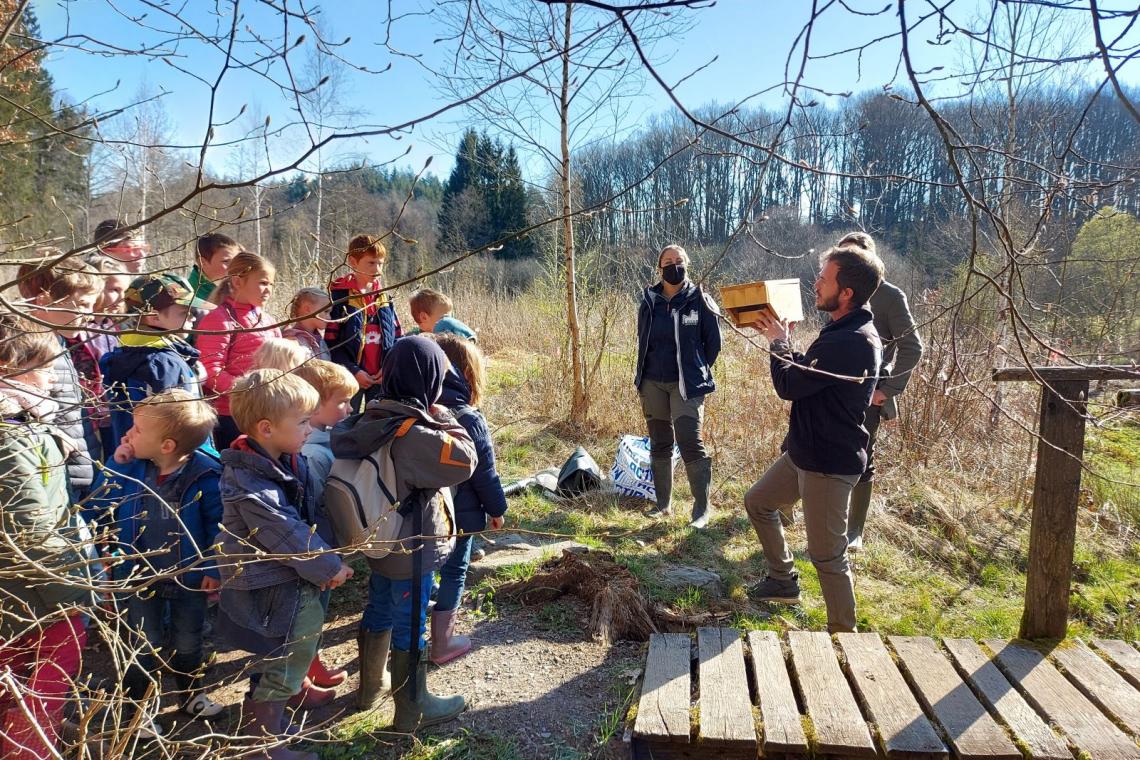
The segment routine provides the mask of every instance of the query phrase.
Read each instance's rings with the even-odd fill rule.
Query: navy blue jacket
[[[871,311],[863,307],[827,324],[805,354],[792,351],[785,341],[772,341],[770,371],[777,394],[781,399],[792,401],[789,430],[784,446],[793,463],[801,469],[821,473],[844,475],[861,475],[866,467],[869,435],[863,424],[876,385],[882,358],[882,349]],[[806,367],[849,377],[867,377],[863,382],[857,382],[810,371]]]
[[[711,369],[721,350],[721,336],[718,318],[719,311],[712,299],[693,283],[687,281],[683,288],[670,301],[672,312],[679,370],[679,388],[682,398],[687,399],[701,397],[716,390]],[[638,354],[634,385],[640,389],[642,382],[652,323],[655,316],[655,303],[666,300],[662,294],[664,284],[660,283],[645,289],[638,311]]]
[[[485,419],[479,410],[470,405],[470,389],[465,379],[452,369],[445,377],[442,394],[438,402],[449,408],[472,439],[478,458],[478,462],[471,477],[456,487],[454,501],[458,529],[464,533],[485,530],[487,517],[499,517],[506,513],[508,505],[496,467],[492,438]]]
[[[193,589],[199,588],[203,575],[219,578],[213,559],[203,562],[199,559],[210,555],[218,533],[223,511],[219,487],[222,466],[216,456],[197,449],[184,466],[161,483],[157,483],[157,468],[149,462],[138,460],[140,467],[109,461],[98,477],[92,501],[114,516],[117,546],[127,563],[124,569],[129,571],[136,562],[130,556],[141,551],[152,552],[168,547],[168,552],[148,556],[140,560],[156,573],[163,573],[194,565],[193,569],[178,576],[180,585]],[[142,471],[142,486],[128,471]],[[177,520],[169,507],[178,507]]]
[[[150,395],[172,388],[180,388],[196,395],[200,392],[193,366],[199,359],[199,352],[187,343],[177,339],[170,339],[166,344],[150,346],[120,346],[102,357],[100,362],[106,399],[109,406],[112,440],[117,443],[133,424],[133,410],[135,405]]]

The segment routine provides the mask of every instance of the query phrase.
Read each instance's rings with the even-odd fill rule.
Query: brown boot
[[[246,701],[252,719],[249,726],[257,744],[265,748],[259,754],[247,755],[265,760],[319,760],[315,753],[293,750],[279,743],[289,741],[288,737],[283,735],[280,728],[286,703],[283,701],[271,702]]]

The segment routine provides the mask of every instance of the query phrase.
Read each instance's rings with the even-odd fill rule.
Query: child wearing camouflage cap
[[[187,281],[178,275],[165,273],[142,275],[132,281],[124,297],[129,315],[120,338],[120,347],[102,357],[100,363],[107,400],[110,407],[113,440],[118,441],[133,426],[133,407],[148,396],[172,388],[181,388],[200,398],[203,374],[199,360],[199,352],[184,340],[194,307],[200,305]]]

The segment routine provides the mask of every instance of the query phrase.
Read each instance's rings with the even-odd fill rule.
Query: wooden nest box
[[[804,319],[799,279],[783,279],[781,280],[769,280],[722,287],[720,291],[722,305],[737,328],[750,326],[766,308],[780,319],[790,322],[799,322]]]

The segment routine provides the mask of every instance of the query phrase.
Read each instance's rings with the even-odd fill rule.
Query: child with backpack
[[[440,403],[447,407],[469,434],[475,446],[478,462],[473,475],[456,488],[454,499],[457,522],[460,531],[455,548],[440,570],[440,583],[431,622],[431,662],[442,665],[467,653],[471,647],[470,638],[454,634],[456,618],[470,562],[475,533],[488,529],[502,529],[508,505],[496,467],[492,438],[485,419],[477,407],[482,396],[485,376],[483,354],[475,343],[451,333],[437,333],[434,338],[451,362],[452,370],[446,376]]]
[[[421,656],[426,614],[434,573],[454,548],[455,518],[447,488],[471,478],[477,460],[474,445],[467,432],[444,407],[438,405],[449,363],[441,348],[429,338],[414,336],[400,339],[384,359],[380,400],[370,403],[364,413],[350,418],[333,430],[332,449],[337,458],[325,490],[325,508],[343,547],[359,547],[371,566],[369,596],[358,635],[360,668],[359,708],[369,709],[377,704],[384,686],[384,673],[390,650],[396,731],[407,732],[455,718],[465,707],[463,696],[437,697],[426,689],[427,660]]]
[[[206,390],[213,395],[212,401],[218,413],[218,427],[215,433],[215,442],[219,451],[227,448],[241,432],[232,417],[230,392],[235,382],[254,367],[253,358],[260,345],[269,337],[281,338],[276,318],[264,309],[272,293],[276,268],[267,260],[253,252],[241,251],[233,256],[227,271],[227,278],[210,297],[219,305],[201,318],[197,326],[197,343],[206,372]]]
[[[309,422],[320,401],[318,391],[295,375],[272,370],[254,370],[235,381],[232,408],[235,421],[243,434],[222,454],[223,470],[221,485],[223,512],[219,569],[223,580],[219,606],[218,635],[231,646],[260,656],[260,676],[242,709],[252,718],[253,729],[274,741],[287,740],[286,702],[302,692],[320,638],[325,614],[320,599],[322,591],[334,589],[352,577],[353,571],[311,527],[310,516],[316,514],[312,484],[301,450],[310,431]],[[266,752],[270,760],[316,760],[316,755],[278,746]]]
[[[215,453],[201,450],[215,426],[216,414],[208,403],[185,390],[173,387],[145,398],[134,408],[133,423],[110,463],[102,497],[114,504],[116,530],[115,543],[123,562],[115,568],[115,576],[140,589],[126,596],[126,606],[131,635],[141,640],[137,662],[126,669],[123,681],[130,699],[142,701],[155,677],[157,651],[162,647],[168,628],[174,651],[169,661],[182,711],[195,718],[215,717],[224,708],[202,693],[203,637],[208,593],[220,588],[219,575],[211,556],[223,510],[218,486],[222,467]],[[116,473],[137,461],[142,466],[137,478]]]
[[[0,669],[19,685],[16,695],[0,687],[0,756],[7,760],[34,760],[57,756],[56,746],[63,710],[80,669],[86,630],[82,621],[83,608],[92,602],[82,561],[83,547],[79,542],[68,493],[64,461],[69,442],[65,434],[45,422],[56,411],[57,403],[48,396],[54,381],[53,362],[60,349],[55,337],[43,328],[13,314],[0,315],[0,529],[14,549],[0,552]]]

